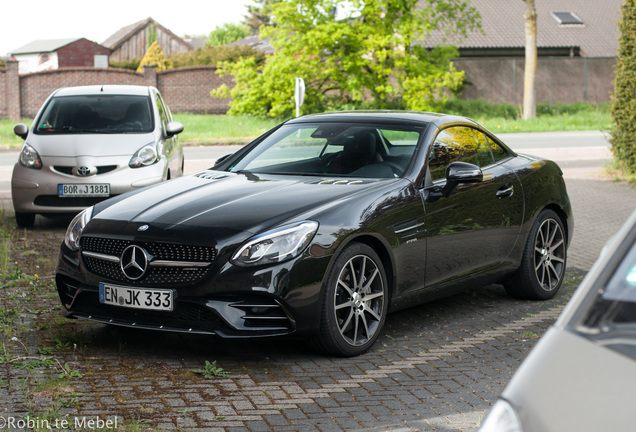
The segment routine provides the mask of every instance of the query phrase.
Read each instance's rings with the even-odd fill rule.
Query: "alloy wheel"
[[[562,228],[558,222],[551,218],[547,218],[540,226],[537,232],[534,250],[534,256],[535,272],[538,282],[544,290],[550,291],[558,287],[564,272],[564,268],[566,248],[565,240]]]
[[[385,286],[377,264],[369,257],[365,255],[356,255],[347,261],[338,276],[334,299],[334,311],[339,332],[345,341],[352,346],[361,346],[370,340],[379,330],[384,309],[385,293]]]

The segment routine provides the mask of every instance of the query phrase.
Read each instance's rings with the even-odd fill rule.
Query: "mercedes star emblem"
[[[137,280],[144,276],[148,267],[149,259],[147,252],[139,246],[135,245],[130,245],[122,252],[120,263],[121,268],[125,276],[132,280]]]

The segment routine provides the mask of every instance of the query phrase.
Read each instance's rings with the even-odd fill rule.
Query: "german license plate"
[[[162,311],[173,311],[173,291],[168,289],[159,289],[135,288],[99,283],[99,303],[122,307]]]
[[[58,197],[110,197],[110,184],[58,184]]]

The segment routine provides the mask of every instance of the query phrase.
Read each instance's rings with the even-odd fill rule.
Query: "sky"
[[[2,0],[0,27],[0,57],[5,57],[12,51],[36,40],[82,38],[101,43],[121,28],[150,17],[177,35],[206,36],[218,26],[228,23],[239,23],[247,13],[247,5],[254,5],[254,0],[116,0],[97,1],[75,0],[29,0],[24,2],[17,0]]]

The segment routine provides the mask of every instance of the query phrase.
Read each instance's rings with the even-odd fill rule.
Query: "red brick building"
[[[10,58],[19,62],[19,71],[21,74],[72,67],[108,67],[111,50],[99,44],[90,41],[85,38],[76,38],[74,39],[44,40],[35,41],[15,50],[10,53]]]

